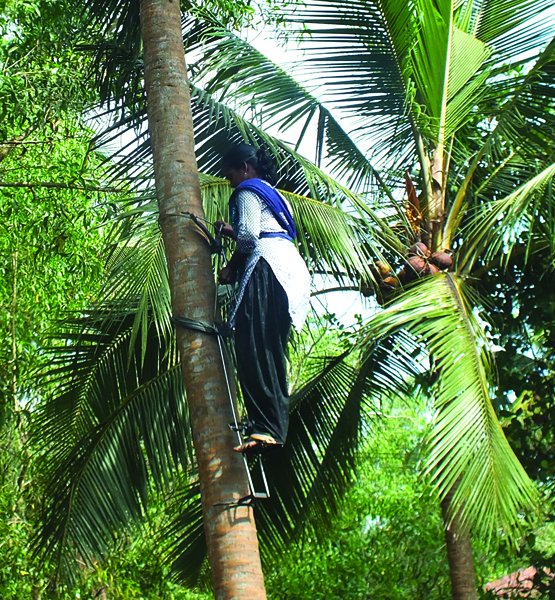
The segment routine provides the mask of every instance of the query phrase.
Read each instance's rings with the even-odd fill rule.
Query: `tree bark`
[[[144,50],[145,82],[148,104],[148,116],[161,227],[167,257],[173,314],[212,324],[215,289],[209,249],[190,219],[177,216],[184,212],[204,216],[195,156],[191,108],[181,30],[179,0],[140,0],[140,13]],[[178,328],[177,337],[199,471],[206,538],[215,596],[219,599],[244,599],[262,600],[266,598],[252,507],[244,506],[230,508],[227,504],[248,495],[248,484],[241,457],[233,452],[234,436],[227,426],[232,417],[217,339],[204,333]]]
[[[445,535],[453,600],[474,600],[478,599],[470,535],[462,528],[458,515],[452,516],[451,501],[456,489],[456,484],[441,503],[442,514],[445,528]]]

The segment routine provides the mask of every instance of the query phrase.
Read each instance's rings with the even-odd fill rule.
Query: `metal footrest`
[[[250,466],[245,454],[243,458],[248,479],[251,496],[255,499],[266,499],[270,498],[270,493],[261,455],[257,453],[250,462]],[[258,462],[259,467],[258,474],[255,475],[254,471]],[[255,476],[257,480],[258,488],[255,484]],[[251,464],[254,469],[251,470]]]

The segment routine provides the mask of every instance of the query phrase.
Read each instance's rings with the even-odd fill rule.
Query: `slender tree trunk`
[[[441,503],[442,514],[445,527],[445,534],[453,600],[478,600],[474,567],[470,536],[467,532],[462,529],[458,516],[452,517],[450,508],[453,495],[456,489],[456,484],[446,497]]]
[[[140,0],[140,11],[144,49],[145,81],[148,103],[148,116],[161,225],[166,251],[174,314],[209,323],[213,322],[214,286],[209,250],[190,219],[174,216],[186,211],[202,216],[203,212],[195,155],[191,110],[181,29],[179,0]],[[177,336],[199,470],[206,537],[216,599],[243,599],[262,600],[266,598],[252,508],[245,506],[231,507],[225,505],[248,494],[248,486],[241,458],[233,452],[234,438],[227,425],[232,419],[217,341],[212,335],[179,328]]]
[[[17,413],[19,407],[17,395],[18,373],[17,331],[16,322],[18,306],[18,254],[15,250],[12,254],[12,269],[13,273],[12,296],[10,324],[11,342],[11,385],[12,401],[9,410]]]

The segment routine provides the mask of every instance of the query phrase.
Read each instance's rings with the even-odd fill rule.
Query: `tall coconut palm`
[[[547,1],[434,2],[430,0],[359,2],[310,2],[285,19],[302,25],[307,56],[301,68],[318,77],[318,95],[234,34],[208,19],[185,22],[186,42],[203,48],[194,67],[193,113],[198,161],[203,170],[214,173],[215,158],[226,134],[268,144],[282,165],[282,187],[311,197],[291,196],[304,235],[302,248],[314,270],[332,271],[346,283],[373,278],[364,268],[366,257],[386,259],[392,270],[389,288],[374,274],[373,288],[388,302],[360,329],[361,371],[339,376],[341,360],[324,368],[323,389],[315,380],[307,385],[293,416],[299,415],[299,435],[284,458],[290,478],[281,484],[272,533],[287,535],[300,516],[302,499],[328,498],[320,467],[331,469],[331,488],[346,480],[341,464],[348,464],[357,422],[347,417],[357,415],[370,381],[379,389],[405,389],[409,376],[431,370],[429,389],[436,413],[429,437],[427,469],[442,499],[449,499],[448,522],[489,535],[500,529],[517,532],[522,512],[533,506],[534,490],[505,441],[489,397],[494,383],[490,339],[481,326],[486,299],[480,298],[477,274],[493,260],[509,260],[520,244],[528,251],[550,251],[551,195],[545,184],[553,177],[551,139],[555,117],[550,102],[553,79],[553,44],[548,44]],[[121,406],[131,406],[127,399],[160,396],[156,386],[170,375],[171,352],[152,351],[150,339],[162,336],[169,312],[146,280],[135,287],[119,277],[123,298],[136,298],[115,320],[118,331],[138,345],[135,381],[140,383],[150,361],[155,375],[145,389],[128,384],[129,392],[119,394]],[[295,146],[312,136],[316,159],[321,159],[332,176],[321,171],[295,151],[247,120],[255,97],[257,122],[272,128],[302,123]],[[429,251],[454,250],[454,265],[426,278],[428,256],[424,253],[422,266],[412,270],[400,260],[399,250],[422,240]],[[92,319],[89,340],[108,342],[110,360],[119,365],[121,337],[106,334]],[[216,179],[205,178],[206,205],[214,210],[226,184]],[[155,439],[145,426],[141,429],[154,453],[155,442],[175,449],[175,440],[167,431]],[[71,470],[67,452],[58,454],[58,482]],[[119,266],[135,264],[131,245],[118,251]],[[46,408],[42,421],[52,441],[59,430]],[[342,402],[332,393],[346,381],[358,382]],[[349,246],[333,237],[338,232],[352,232],[361,243]],[[198,545],[198,529],[190,525],[183,544]],[[315,389],[321,392],[329,414],[314,408]],[[91,381],[97,381],[103,369],[122,370],[100,361]],[[86,346],[82,364],[90,367],[95,350]],[[59,521],[52,509],[49,524],[54,531]],[[133,419],[146,423],[137,403]],[[141,204],[142,217],[153,218],[145,202]],[[141,249],[158,257],[154,235],[152,247]],[[329,415],[339,415],[335,432]],[[271,523],[269,513],[262,513],[260,521]],[[91,522],[84,514],[81,528]],[[192,517],[195,505],[183,513]],[[110,521],[100,521],[108,533]],[[127,234],[136,243],[136,230]]]
[[[46,403],[36,425],[54,445],[64,440],[46,460],[43,468],[51,474],[42,543],[48,549],[56,549],[60,563],[71,569],[71,555],[89,560],[100,551],[114,528],[143,513],[149,474],[159,484],[167,481],[170,472],[187,468],[190,451],[185,423],[191,424],[200,487],[206,543],[217,597],[265,597],[252,507],[240,500],[249,496],[244,465],[230,450],[234,440],[227,425],[232,419],[228,389],[217,340],[202,330],[172,330],[171,315],[186,316],[194,323],[212,323],[214,319],[214,290],[209,247],[187,214],[204,217],[199,179],[195,163],[191,111],[183,49],[179,8],[176,3],[144,0],[137,5],[116,7],[102,1],[91,5],[105,27],[128,42],[128,55],[138,54],[135,9],[141,16],[145,87],[148,109],[149,142],[156,185],[157,208],[151,212],[142,195],[137,202],[145,214],[156,216],[151,232],[125,229],[128,240],[119,239],[118,251],[112,257],[113,270],[120,275],[105,291],[106,300],[95,314],[81,320],[66,337],[70,344],[58,349],[59,365],[48,374],[52,378],[58,377],[60,394],[54,401]],[[338,232],[350,230],[347,217],[329,205],[323,211],[312,202],[306,209],[321,213],[318,241],[310,248],[315,261],[322,262],[335,247],[357,271],[365,270],[363,254],[350,249],[347,234],[341,243],[334,239]],[[117,96],[126,103],[142,102],[129,87],[123,77]],[[180,356],[188,403],[185,411],[176,360],[176,349]],[[229,194],[228,186],[221,180],[204,179],[204,188],[219,187]],[[144,253],[133,252],[133,244],[139,244]]]
[[[553,133],[553,43],[549,43],[553,19],[547,2],[409,2],[310,2],[285,20],[298,25],[308,57],[302,65],[317,77],[324,103],[299,103],[299,95],[287,92],[270,77],[256,83],[259,67],[249,58],[225,71],[217,47],[226,47],[226,58],[245,56],[243,43],[227,33],[217,45],[205,69],[215,74],[210,91],[224,90],[239,101],[255,94],[261,115],[279,106],[281,121],[304,121],[306,132],[311,121],[318,121],[318,148],[327,147],[330,168],[358,183],[361,155],[340,135],[350,128],[349,138],[372,154],[388,175],[375,181],[390,198],[405,171],[408,217],[412,227],[403,233],[405,246],[420,242],[402,270],[392,269],[384,283],[394,288],[415,279],[411,289],[396,293],[384,312],[369,320],[366,327],[371,345],[400,326],[428,350],[437,381],[431,390],[436,399],[437,416],[430,437],[429,467],[443,500],[449,529],[461,524],[449,542],[463,541],[469,525],[492,531],[502,523],[508,528],[518,525],[516,506],[531,507],[534,493],[499,429],[489,397],[493,379],[487,340],[474,313],[488,304],[470,290],[475,272],[500,256],[508,260],[517,241],[529,251],[551,250],[542,222],[552,215],[550,189],[545,187],[553,175],[553,153],[549,140]],[[456,588],[457,577],[453,579],[455,597],[470,597]],[[331,116],[343,113],[343,130]],[[438,271],[434,282],[419,277]],[[522,232],[535,233],[524,241]]]

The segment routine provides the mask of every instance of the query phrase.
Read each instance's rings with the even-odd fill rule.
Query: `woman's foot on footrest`
[[[241,444],[233,448],[235,452],[248,454],[249,453],[259,453],[268,450],[282,448],[283,444],[279,443],[271,436],[264,434],[252,434]]]

